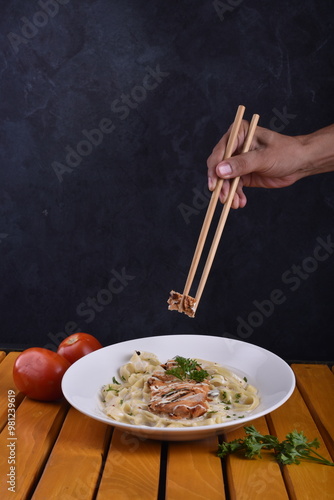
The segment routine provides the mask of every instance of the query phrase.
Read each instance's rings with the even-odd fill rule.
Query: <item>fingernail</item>
[[[230,164],[226,163],[223,163],[218,166],[218,171],[221,176],[227,176],[231,174],[232,173],[232,169]]]
[[[216,184],[216,180],[210,177],[208,177],[208,186],[210,191],[213,191],[215,188]]]

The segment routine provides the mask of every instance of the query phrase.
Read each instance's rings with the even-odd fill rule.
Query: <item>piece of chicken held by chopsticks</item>
[[[194,318],[196,309],[196,303],[195,298],[188,295],[183,295],[173,290],[170,292],[170,296],[167,302],[169,304],[168,309],[171,310],[175,310],[181,313],[184,313],[190,317]]]

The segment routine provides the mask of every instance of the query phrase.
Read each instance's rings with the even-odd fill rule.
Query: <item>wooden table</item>
[[[22,499],[45,500],[53,499],[70,500],[78,499],[115,500],[194,500],[198,499],[211,500],[269,500],[287,499],[308,500],[334,499],[334,467],[305,463],[280,467],[269,454],[260,459],[250,460],[234,455],[222,461],[217,456],[218,437],[194,442],[163,442],[139,439],[83,415],[63,401],[58,403],[44,403],[30,400],[17,391],[12,380],[12,366],[19,353],[13,352],[6,354],[0,351],[0,499]],[[257,419],[252,422],[261,432],[275,434],[282,440],[292,429],[303,430],[309,440],[318,437],[321,442],[320,454],[334,461],[334,374],[328,365],[310,364],[292,364],[298,386],[291,398],[284,405],[267,416]],[[13,412],[8,397],[15,392],[15,428],[7,423],[8,413],[12,419]],[[227,434],[229,440],[244,436],[244,429]],[[7,489],[11,487],[10,479],[14,485],[15,493]]]

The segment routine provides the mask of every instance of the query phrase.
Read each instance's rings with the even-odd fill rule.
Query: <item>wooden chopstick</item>
[[[206,283],[217,249],[232,203],[240,178],[240,177],[234,178],[230,187],[229,193],[220,217],[217,227],[207,259],[196,294],[194,307],[196,311]],[[245,153],[249,150],[259,119],[259,114],[254,114],[250,123],[249,127],[242,149],[241,153]]]
[[[215,188],[212,193],[205,217],[194,254],[189,271],[183,293],[183,297],[189,294],[190,289],[192,285],[199,262],[214,213],[219,197],[223,183],[223,179],[219,179]],[[237,110],[228,141],[223,159],[229,158],[232,154],[234,145],[241,123],[245,110],[245,106],[239,105]],[[180,308],[182,308],[183,299],[180,302]]]

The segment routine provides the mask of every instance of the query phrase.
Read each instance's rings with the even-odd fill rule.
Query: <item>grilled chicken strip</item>
[[[160,369],[156,370],[148,380],[148,384],[151,391],[151,396],[148,408],[152,413],[159,414],[174,419],[190,419],[198,417],[204,414],[208,409],[208,393],[210,389],[208,381],[205,378],[203,382],[197,382],[193,380],[189,380],[183,381],[172,375],[165,373],[165,370],[175,366],[175,361],[169,361],[164,365],[162,365]]]

